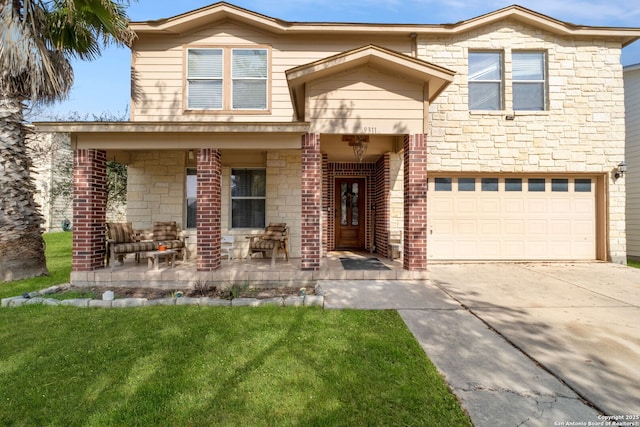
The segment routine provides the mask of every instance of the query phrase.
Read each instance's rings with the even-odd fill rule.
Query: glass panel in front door
[[[358,207],[359,191],[359,187],[358,183],[341,182],[341,225],[349,226],[350,225],[358,225],[359,221],[359,211]]]

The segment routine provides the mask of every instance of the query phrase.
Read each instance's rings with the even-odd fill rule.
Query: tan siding
[[[628,166],[628,172],[626,176],[627,200],[626,208],[627,226],[627,251],[628,255],[636,259],[640,259],[640,69],[625,71],[624,77],[625,81],[626,134],[626,162]]]
[[[309,84],[308,90],[309,102],[309,115],[314,131],[325,133],[339,133],[343,131],[354,133],[397,133],[399,128],[406,129],[406,133],[418,133],[422,129],[423,121],[422,84],[398,79],[369,68],[363,68]],[[366,128],[375,128],[375,132],[363,130]]]
[[[135,121],[159,120],[186,121],[198,120],[209,121],[291,121],[294,114],[285,74],[286,70],[334,55],[344,51],[370,44],[375,44],[404,53],[410,53],[410,39],[406,37],[363,36],[347,37],[339,37],[328,35],[323,37],[291,36],[279,36],[256,30],[248,26],[229,21],[213,25],[182,37],[171,36],[157,37],[144,36],[137,41],[135,46],[136,54],[135,66],[138,77],[138,87],[142,95],[133,108]],[[183,112],[183,48],[188,45],[211,46],[244,46],[259,45],[272,47],[271,102],[271,111],[264,113],[237,114],[233,115],[224,113],[192,114]]]

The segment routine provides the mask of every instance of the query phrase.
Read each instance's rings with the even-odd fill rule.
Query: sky
[[[227,2],[271,17],[288,21],[307,22],[345,22],[407,24],[436,24],[453,23],[472,18],[497,10],[515,3],[527,8],[559,20],[581,25],[640,28],[640,2],[630,0],[309,0],[231,0]],[[74,73],[74,84],[67,100],[46,107],[33,113],[35,120],[66,120],[73,115],[89,120],[102,116],[124,119],[128,116],[130,85],[130,51],[126,48],[107,47],[99,59],[90,62],[82,61],[72,62]],[[144,21],[165,18],[188,12],[215,3],[210,0],[132,0],[127,13],[132,21]],[[640,64],[640,40],[623,49],[622,65]]]

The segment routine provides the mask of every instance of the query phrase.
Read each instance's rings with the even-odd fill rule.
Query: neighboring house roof
[[[450,35],[462,33],[503,20],[514,19],[562,36],[583,37],[613,37],[621,40],[622,47],[640,39],[640,28],[601,27],[578,25],[558,20],[517,5],[509,6],[481,16],[451,24],[379,24],[312,22],[291,22],[266,16],[225,2],[219,2],[196,10],[165,19],[131,22],[130,26],[138,35],[147,33],[184,34],[215,22],[231,19],[278,34],[327,33],[372,33],[395,34],[412,33],[428,35]]]
[[[393,51],[388,49],[373,45],[368,45],[287,70],[286,74],[292,99],[298,120],[304,120],[305,84],[310,81],[326,77],[361,66],[367,66],[396,75],[428,83],[428,92],[424,95],[430,103],[452,82],[455,72],[440,66]]]
[[[623,69],[624,72],[630,72],[640,70],[640,63],[636,64],[634,64],[626,66]]]

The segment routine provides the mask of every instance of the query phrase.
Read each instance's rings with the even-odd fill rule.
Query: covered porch
[[[189,121],[183,116],[164,122],[37,123],[38,130],[71,132],[74,154],[73,282],[192,282],[196,280],[244,281],[257,282],[268,280],[296,283],[321,279],[414,279],[427,277],[427,141],[429,106],[452,80],[454,72],[377,46],[366,46],[286,71],[294,114],[293,121],[250,121],[251,117],[238,117],[238,121]],[[194,254],[174,269],[149,272],[144,265],[128,265],[111,271],[105,269],[106,159],[128,164],[137,174],[129,182],[127,219],[136,228],[148,228],[155,221],[176,221],[188,235],[187,252]],[[290,231],[290,262],[270,268],[259,261],[224,261],[221,249],[222,235],[236,234],[241,242],[269,223],[285,223]],[[391,264],[388,271],[344,271],[330,255],[335,250],[367,251]],[[402,243],[402,262],[389,262],[391,240]],[[233,194],[241,180],[258,180],[259,192],[247,186],[245,194]],[[362,142],[369,145],[367,153],[354,153]],[[190,177],[195,182],[192,194],[188,194]],[[241,258],[246,255],[246,247],[240,247]],[[236,223],[236,213],[246,216]]]

